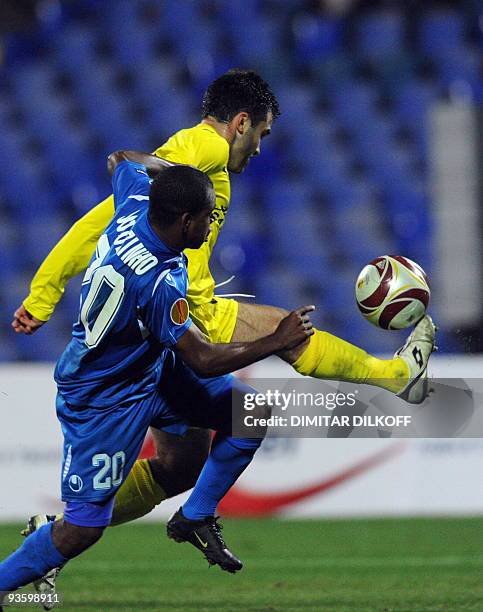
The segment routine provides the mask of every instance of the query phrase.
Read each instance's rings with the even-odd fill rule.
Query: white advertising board
[[[443,514],[459,515],[483,513],[483,439],[295,439],[267,439],[248,469],[222,503],[221,509],[226,514],[262,516],[268,514],[297,517],[346,516],[432,515]],[[10,365],[0,366],[0,429],[2,433],[0,452],[0,521],[23,520],[32,513],[43,512],[55,513],[63,507],[59,501],[62,436],[55,414],[55,387],[52,377],[53,365]],[[483,370],[483,358],[469,357],[447,357],[433,360],[433,375],[476,379]],[[277,360],[268,360],[249,369],[250,378],[293,376],[292,370]],[[151,520],[167,516],[181,502],[179,498],[162,504],[150,515]]]

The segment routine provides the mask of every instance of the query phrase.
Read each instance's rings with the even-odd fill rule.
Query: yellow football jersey
[[[208,174],[214,185],[216,196],[215,220],[208,241],[199,249],[187,249],[189,282],[188,299],[193,306],[209,302],[213,298],[214,282],[209,267],[209,259],[224,221],[230,199],[230,182],[227,167],[229,152],[228,142],[209,124],[201,123],[191,128],[182,130],[173,135],[167,142],[155,151],[156,155],[176,163],[189,164]],[[98,240],[115,213],[112,194],[75,223],[67,233],[51,251],[38,270],[32,281],[29,295],[24,302],[25,308],[35,317],[44,321],[49,319],[62,295],[66,284],[74,276],[86,269]]]
[[[189,279],[188,298],[192,306],[208,302],[213,298],[215,284],[209,268],[209,260],[221,228],[224,222],[230,199],[230,182],[227,167],[229,152],[229,146],[226,140],[218,134],[212,126],[202,123],[192,128],[179,131],[174,135],[163,145],[155,151],[156,155],[169,161],[192,165],[208,174],[214,185],[216,196],[216,206],[213,213],[214,219],[208,241],[198,249],[186,249],[185,253],[188,258],[188,273]]]

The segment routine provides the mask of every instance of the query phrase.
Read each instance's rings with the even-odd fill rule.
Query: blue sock
[[[261,443],[262,439],[242,439],[222,436],[218,433],[214,438],[210,454],[205,464],[191,495],[182,507],[182,512],[185,517],[192,520],[198,520],[213,515],[219,502],[249,464]]]
[[[33,581],[45,575],[48,571],[65,563],[68,559],[61,555],[54,545],[52,539],[52,532],[53,522],[43,526],[27,537],[21,547],[0,563],[0,591],[12,591]]]

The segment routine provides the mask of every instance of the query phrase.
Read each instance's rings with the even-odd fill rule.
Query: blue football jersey
[[[123,161],[116,168],[112,178],[115,209],[115,216],[100,239],[82,283],[79,319],[73,326],[72,339],[57,363],[54,376],[60,393],[70,405],[107,407],[147,396],[155,387],[166,354],[191,324],[186,296],[188,282],[185,256],[164,244],[153,230],[148,220],[149,191],[151,182],[143,165]]]

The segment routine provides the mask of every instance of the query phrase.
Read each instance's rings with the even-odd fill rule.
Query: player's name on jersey
[[[118,225],[117,230],[119,234],[114,241],[115,251],[122,261],[138,275],[142,275],[158,264],[158,258],[150,252],[130,228],[135,224],[139,211],[135,211],[129,215],[121,217],[116,221]]]

